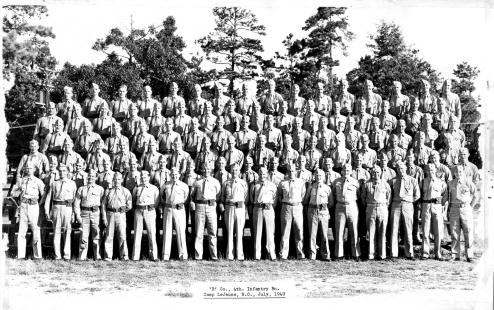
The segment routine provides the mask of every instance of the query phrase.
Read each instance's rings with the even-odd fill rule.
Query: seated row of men
[[[268,168],[262,166],[259,170],[259,179],[250,183],[242,178],[239,164],[233,165],[230,175],[222,181],[212,176],[212,167],[209,163],[202,167],[202,176],[197,177],[191,185],[181,181],[178,167],[171,167],[168,180],[157,186],[150,183],[150,173],[144,169],[138,173],[140,179],[130,192],[122,183],[123,179],[121,172],[112,173],[111,185],[105,189],[96,183],[99,174],[90,168],[87,178],[87,183],[79,187],[69,177],[67,165],[58,164],[58,178],[46,185],[34,175],[35,167],[31,161],[24,166],[26,173],[16,184],[14,194],[20,198],[20,219],[18,241],[18,258],[25,257],[25,237],[28,227],[32,228],[34,258],[41,258],[41,249],[39,219],[40,205],[45,217],[53,221],[54,233],[54,246],[56,259],[70,259],[70,247],[71,217],[83,225],[79,248],[79,259],[86,259],[89,234],[93,237],[93,250],[96,259],[100,258],[101,237],[100,222],[105,228],[104,259],[112,260],[113,237],[116,230],[120,252],[119,257],[124,260],[129,258],[126,242],[126,212],[132,211],[134,216],[134,238],[132,248],[132,260],[140,259],[142,231],[145,223],[149,242],[149,258],[157,260],[156,229],[156,216],[162,216],[163,234],[162,259],[169,260],[173,228],[176,232],[178,255],[180,259],[188,259],[185,234],[186,226],[186,210],[194,211],[194,259],[202,259],[204,228],[206,227],[209,240],[209,253],[212,260],[217,259],[217,216],[222,215],[225,223],[227,243],[226,259],[244,260],[243,235],[246,216],[252,219],[255,259],[260,259],[263,230],[266,235],[267,258],[275,259],[275,216],[281,222],[279,259],[288,258],[290,235],[293,231],[297,258],[316,258],[318,228],[322,231],[319,248],[322,259],[329,260],[328,225],[330,217],[334,217],[335,239],[334,259],[343,258],[344,228],[348,227],[348,238],[351,245],[351,257],[358,259],[360,255],[359,224],[364,227],[369,239],[369,259],[386,259],[386,229],[389,223],[391,257],[398,257],[398,236],[402,225],[405,244],[405,257],[414,259],[412,233],[414,222],[414,204],[418,202],[422,213],[422,258],[428,258],[430,253],[430,230],[432,225],[434,238],[434,257],[442,260],[441,245],[444,214],[449,213],[452,239],[452,258],[460,260],[460,233],[463,228],[467,261],[473,259],[472,242],[473,229],[472,207],[477,201],[476,188],[463,165],[454,168],[454,178],[446,183],[436,175],[437,166],[433,163],[425,165],[426,176],[420,182],[413,176],[407,175],[407,165],[401,161],[396,164],[397,175],[388,181],[382,178],[381,166],[372,166],[370,179],[362,183],[353,177],[352,166],[343,165],[342,175],[329,182],[324,171],[316,169],[312,178],[307,181],[299,177],[300,169],[289,163],[286,174],[277,184],[269,180]],[[309,241],[308,251],[304,254],[304,220],[308,231]]]

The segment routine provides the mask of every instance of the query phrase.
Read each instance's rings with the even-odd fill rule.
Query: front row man
[[[303,243],[304,213],[306,217],[310,247],[307,254],[310,259],[315,259],[318,249],[316,242],[318,231],[322,233],[319,246],[321,259],[330,260],[327,229],[331,209],[335,207],[335,260],[343,257],[344,230],[347,226],[352,258],[359,260],[360,248],[357,229],[359,199],[366,207],[367,236],[369,240],[369,259],[386,259],[386,230],[389,214],[391,258],[398,257],[398,234],[404,230],[405,258],[413,259],[412,235],[414,202],[421,203],[423,232],[422,259],[430,256],[430,228],[434,236],[434,257],[442,261],[441,248],[443,218],[449,208],[453,259],[460,260],[460,233],[463,228],[467,261],[473,259],[472,240],[472,207],[476,202],[476,186],[465,175],[465,168],[459,165],[453,169],[454,179],[446,183],[436,176],[436,164],[425,165],[426,178],[420,182],[407,174],[404,162],[397,162],[397,176],[386,183],[380,166],[374,166],[371,171],[371,179],[361,185],[351,174],[351,165],[342,166],[342,176],[327,184],[323,170],[316,169],[313,182],[308,182],[296,177],[297,170],[293,163],[288,164],[286,177],[278,185],[268,180],[270,174],[263,165],[259,171],[259,180],[249,184],[240,177],[240,167],[236,164],[232,166],[232,176],[222,183],[211,176],[212,168],[210,164],[203,165],[203,176],[194,181],[189,193],[189,186],[182,182],[177,168],[171,168],[171,180],[158,187],[149,183],[149,171],[140,171],[141,182],[130,191],[122,186],[122,175],[117,171],[113,176],[113,184],[106,191],[95,183],[97,171],[89,169],[87,184],[77,188],[75,182],[69,179],[67,166],[62,163],[58,167],[59,179],[47,184],[48,190],[45,195],[45,184],[34,176],[35,167],[30,161],[23,166],[25,174],[15,185],[13,195],[20,198],[19,214],[18,258],[25,258],[25,236],[29,226],[33,232],[33,258],[41,258],[40,226],[38,201],[41,201],[47,219],[53,221],[55,259],[71,259],[70,236],[72,222],[77,221],[82,225],[82,234],[79,244],[79,260],[86,260],[89,235],[92,234],[94,259],[111,260],[113,255],[113,238],[116,229],[119,248],[119,258],[129,260],[126,241],[126,212],[134,209],[134,237],[132,259],[139,260],[144,221],[148,234],[150,260],[158,260],[156,236],[156,216],[163,214],[163,260],[170,259],[172,229],[175,229],[179,259],[187,259],[185,205],[190,196],[190,209],[195,212],[195,259],[202,260],[204,226],[207,230],[210,258],[217,261],[217,212],[225,210],[227,249],[226,258],[243,260],[243,231],[247,213],[252,219],[254,258],[260,260],[263,229],[265,229],[267,259],[276,260],[274,240],[275,210],[280,209],[281,235],[279,258],[288,259],[290,236],[293,228],[297,259],[305,258]],[[100,254],[101,243],[100,223],[105,230],[104,256]]]

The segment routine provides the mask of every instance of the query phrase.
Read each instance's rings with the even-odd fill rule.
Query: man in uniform
[[[474,241],[473,236],[473,206],[477,204],[476,187],[474,184],[466,175],[464,166],[460,165],[453,169],[453,171],[455,178],[448,182],[449,212],[451,236],[452,242],[451,248],[452,250],[452,259],[460,261],[460,234],[462,229],[464,234],[466,258],[469,263],[474,259],[472,246]]]
[[[45,139],[47,135],[53,132],[55,128],[55,124],[59,121],[64,121],[60,117],[56,116],[57,112],[56,106],[54,102],[49,102],[46,107],[47,111],[45,116],[39,118],[36,124],[34,132],[33,139],[36,139],[40,145],[43,145]]]
[[[83,110],[83,115],[86,117],[90,120],[92,120],[98,117],[99,112],[100,108],[104,105],[108,108],[108,105],[106,101],[99,96],[100,90],[100,88],[98,84],[94,83],[92,83],[91,96],[91,98],[87,98],[84,102],[82,106]]]
[[[34,259],[42,259],[40,230],[39,209],[38,203],[45,193],[45,184],[38,178],[34,175],[35,171],[35,166],[32,161],[27,161],[24,167],[25,175],[23,178],[18,178],[11,194],[15,197],[19,197],[20,201],[19,210],[19,226],[17,242],[17,259],[24,259],[26,250],[26,234],[29,227],[32,231],[32,239],[33,255]]]
[[[183,260],[188,258],[185,233],[186,231],[186,224],[185,203],[189,195],[189,187],[183,182],[179,180],[180,174],[177,167],[173,167],[171,170],[171,181],[165,183],[162,189],[161,198],[162,196],[163,214],[163,258],[165,261],[170,259],[171,247],[173,232],[172,224],[175,228],[179,260]]]
[[[90,121],[82,115],[82,109],[80,105],[76,104],[73,109],[73,116],[65,125],[64,131],[72,138],[70,139],[76,140],[78,136],[81,132],[82,125],[85,123],[90,124],[90,126],[92,126]]]
[[[420,197],[420,190],[416,179],[406,174],[406,165],[402,162],[397,163],[397,176],[389,181],[392,192],[392,200],[390,216],[389,220],[390,224],[391,238],[391,257],[394,258],[398,257],[398,236],[400,229],[400,223],[404,223],[404,235],[403,237],[405,245],[405,255],[407,259],[414,260],[413,251],[413,239],[412,235],[413,225],[414,208],[413,203],[417,201]]]
[[[243,152],[242,152],[235,147],[235,145],[236,141],[234,136],[230,136],[228,139],[228,150],[226,151],[224,156],[226,161],[226,170],[230,172],[231,172],[232,167],[235,165],[242,167],[244,162],[244,156]]]
[[[421,211],[423,237],[422,241],[422,258],[424,259],[429,258],[430,238],[430,229],[432,224],[434,239],[434,248],[435,258],[438,260],[442,260],[441,249],[441,241],[443,234],[443,219],[445,212],[444,208],[447,207],[447,186],[444,181],[437,177],[436,172],[436,166],[433,164],[429,164],[425,166],[427,177],[421,182],[422,204],[422,213]]]
[[[236,245],[235,249],[237,260],[244,260],[243,243],[243,233],[245,222],[245,206],[248,201],[248,184],[240,178],[240,166],[235,164],[232,168],[232,177],[223,183],[221,197],[221,202],[219,205],[220,210],[224,210],[224,218],[228,236],[227,251],[227,259],[232,260],[234,259],[234,234],[236,237]]]
[[[30,151],[29,154],[25,154],[21,159],[16,172],[16,180],[20,180],[22,176],[22,172],[24,171],[24,167],[29,163],[31,163],[34,169],[34,176],[39,178],[43,178],[46,173],[47,173],[49,169],[49,165],[48,158],[43,154],[39,152],[39,142],[33,139],[29,143],[29,147]]]
[[[359,260],[360,254],[360,246],[358,236],[358,209],[357,202],[360,189],[360,184],[355,178],[351,177],[352,169],[351,164],[345,164],[342,169],[342,177],[339,178],[333,181],[332,188],[336,202],[336,208],[335,229],[336,233],[335,244],[335,259],[342,259],[344,255],[343,251],[344,235],[345,226],[348,226],[348,237],[350,240],[352,258]]]
[[[269,115],[269,114],[273,115],[277,113],[279,109],[279,105],[283,102],[283,98],[280,94],[275,91],[275,81],[271,79],[268,81],[269,87],[267,93],[262,96],[259,102],[262,109],[262,112]]]
[[[68,178],[68,170],[66,166],[61,163],[58,167],[60,178],[52,183],[47,194],[44,206],[45,216],[53,221],[54,233],[54,243],[55,259],[58,260],[62,258],[61,249],[60,249],[62,235],[63,237],[63,258],[67,260],[71,259],[71,224],[73,212],[73,204],[76,193],[76,183]]]
[[[145,171],[141,171],[141,184],[137,185],[132,191],[134,210],[134,239],[132,259],[135,260],[140,260],[141,244],[141,240],[143,232],[143,219],[146,227],[149,244],[149,251],[150,259],[154,261],[158,260],[158,250],[156,240],[156,212],[155,208],[159,205],[159,189],[155,186],[149,183],[149,172]]]
[[[129,260],[126,237],[126,212],[132,209],[132,196],[129,190],[122,186],[122,176],[120,172],[116,172],[113,177],[113,187],[107,190],[104,196],[102,205],[103,221],[106,225],[105,235],[106,235],[104,250],[104,259],[107,261],[111,261],[113,257],[113,250],[115,229],[117,232],[117,239],[119,251],[119,257],[123,260]]]
[[[266,236],[266,249],[269,259],[275,260],[276,258],[274,235],[275,231],[275,211],[274,211],[277,201],[277,186],[272,182],[268,180],[268,169],[262,166],[259,171],[259,180],[252,185],[250,189],[250,207],[253,210],[248,212],[252,215],[253,236],[254,242],[254,258],[258,261],[261,257],[261,245],[263,229],[264,224],[266,228],[265,234]]]
[[[178,138],[180,138],[180,136],[177,132],[173,131],[173,121],[170,117],[165,121],[164,132],[162,132],[158,135],[159,151],[159,152],[164,154],[167,155],[171,154],[173,151],[173,145],[174,141]]]
[[[144,119],[147,120],[151,117],[152,111],[155,105],[160,105],[158,101],[152,98],[152,90],[150,86],[146,85],[144,89],[144,93],[145,97],[144,100],[141,101],[138,106],[139,112],[139,116]]]
[[[63,153],[63,146],[66,140],[70,140],[70,138],[63,130],[63,122],[60,118],[55,124],[55,131],[47,135],[45,140],[41,147],[41,152],[47,154],[52,154],[59,155]]]
[[[386,229],[388,221],[388,207],[391,200],[391,189],[387,181],[381,178],[381,168],[375,164],[371,171],[371,179],[363,185],[361,199],[366,206],[366,216],[367,232],[369,240],[369,252],[368,259],[372,260],[375,258],[381,260],[386,258]],[[377,256],[375,257],[376,246],[375,243],[375,239],[377,239]]]
[[[192,187],[190,196],[191,200],[190,207],[193,212],[195,209],[195,230],[196,232],[194,245],[195,251],[195,260],[202,260],[203,254],[203,247],[204,227],[206,224],[209,243],[209,252],[212,260],[217,260],[217,220],[216,203],[219,202],[221,193],[221,186],[218,180],[211,176],[212,168],[211,164],[205,164],[203,168],[203,177],[195,182]]]
[[[263,136],[264,134],[266,138],[266,147],[272,150],[275,155],[275,156],[279,156],[283,147],[283,138],[280,129],[274,127],[275,123],[274,117],[273,115],[269,115],[267,116],[266,117],[266,127],[262,132]]]
[[[309,187],[306,193],[304,201],[306,206],[308,206],[307,214],[307,218],[310,241],[310,259],[315,261],[317,252],[317,246],[316,242],[318,230],[320,226],[321,236],[321,260],[330,260],[330,254],[328,236],[328,227],[330,214],[328,210],[334,206],[334,197],[330,186],[324,184],[324,171],[320,169],[316,169],[315,174],[315,181]]]
[[[281,181],[278,187],[278,200],[281,205],[281,210],[280,214],[281,218],[281,228],[280,257],[283,260],[288,259],[290,234],[293,226],[297,258],[300,259],[306,258],[303,252],[303,210],[302,201],[305,196],[306,186],[304,180],[296,177],[296,166],[290,163],[287,167],[287,175],[285,180]]]
[[[103,218],[103,225],[106,221],[106,218],[103,212],[100,213],[104,192],[103,188],[95,183],[97,175],[95,170],[90,169],[88,173],[88,184],[77,189],[74,205],[74,211],[76,219],[82,226],[82,235],[79,241],[79,260],[87,260],[88,240],[91,233],[92,237],[92,243],[93,255],[96,260],[101,260],[100,246],[101,247],[100,231],[99,227],[101,218]]]
[[[112,112],[112,116],[119,122],[121,122],[126,118],[127,118],[129,111],[129,107],[133,104],[132,101],[127,98],[127,86],[122,84],[119,88],[118,92],[118,96],[119,98],[115,100],[110,103],[110,111]]]
[[[241,120],[241,129],[233,134],[235,138],[238,149],[242,151],[246,155],[251,153],[256,141],[257,135],[253,130],[249,129],[250,122],[250,118],[248,116],[244,115]]]
[[[164,98],[163,101],[163,107],[162,111],[163,111],[165,117],[170,118],[174,116],[179,104],[184,103],[185,105],[185,102],[183,98],[177,94],[178,92],[178,87],[177,83],[173,82],[170,85],[170,91],[169,96]]]

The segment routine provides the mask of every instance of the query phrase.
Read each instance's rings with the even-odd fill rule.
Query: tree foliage
[[[5,13],[3,19],[3,78],[7,81],[13,82],[13,86],[6,94],[6,105],[5,110],[7,121],[12,125],[32,124],[36,121],[37,113],[35,103],[39,98],[39,92],[44,86],[55,68],[56,60],[51,54],[49,46],[49,40],[55,37],[50,27],[32,24],[46,16],[48,12],[45,6],[32,5],[28,6],[16,5],[9,5],[3,7]]]
[[[428,80],[433,87],[430,91],[434,91],[435,87],[439,81],[439,75],[435,69],[426,61],[419,56],[419,51],[408,46],[405,42],[399,26],[393,23],[382,22],[378,25],[376,34],[370,35],[371,42],[368,46],[371,48],[372,54],[361,57],[358,63],[358,67],[348,72],[347,76],[350,86],[350,91],[354,93],[359,97],[362,96],[362,83],[367,79],[373,81],[376,91],[385,99],[389,99],[393,81],[398,81],[402,83],[402,92],[407,95],[418,95],[418,92],[421,79]]]
[[[479,122],[481,118],[480,112],[478,110],[478,98],[476,98],[471,94],[475,91],[475,86],[474,82],[480,72],[476,67],[472,66],[466,62],[462,62],[457,65],[452,74],[458,79],[453,79],[452,91],[459,94],[462,110],[462,117],[461,121],[462,125],[462,129],[465,133],[467,142],[466,145],[470,152],[469,160],[480,168],[482,167],[482,159],[479,150]]]
[[[259,38],[265,35],[265,26],[259,24],[258,20],[255,14],[248,10],[237,7],[215,7],[213,10],[216,26],[213,32],[202,38],[197,41],[205,53],[208,60],[218,65],[225,66],[218,76],[221,78],[227,78],[231,81],[229,87],[230,95],[233,91],[233,84],[235,79],[245,79],[254,77],[256,74],[254,70],[262,59],[259,53],[263,51],[263,47]]]
[[[177,83],[181,89],[187,87],[186,72],[190,65],[181,54],[186,45],[182,37],[175,34],[176,30],[175,20],[172,16],[168,16],[159,26],[149,26],[147,30],[141,29],[131,29],[130,33],[126,35],[118,28],[111,29],[110,33],[105,38],[97,40],[93,46],[93,49],[106,53],[108,55],[107,64],[107,68],[121,73],[125,76],[119,78],[124,82],[129,83],[128,78],[137,73],[138,79],[142,79],[144,83],[152,87],[154,95],[164,98],[168,93],[169,85],[173,82]],[[103,85],[102,90],[109,93],[114,94],[114,90],[110,89],[105,89]],[[101,72],[102,76],[111,76],[110,72],[105,73]],[[121,61],[115,60],[115,56],[121,59]],[[131,85],[135,81],[130,81]]]

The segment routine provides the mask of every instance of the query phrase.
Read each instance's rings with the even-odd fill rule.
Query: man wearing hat
[[[107,261],[111,261],[113,256],[113,245],[115,230],[117,233],[117,239],[119,251],[119,257],[123,260],[129,260],[126,237],[126,212],[132,209],[132,196],[129,190],[122,186],[122,176],[120,172],[116,172],[113,176],[113,186],[105,192],[102,204],[103,221],[106,227],[105,233],[106,237],[104,247],[104,259]]]
[[[45,184],[38,178],[34,174],[35,170],[35,166],[31,161],[27,161],[24,167],[25,176],[17,179],[17,182],[12,191],[12,196],[20,198],[19,213],[19,226],[17,242],[17,258],[21,259],[25,258],[26,246],[26,235],[28,228],[31,228],[33,237],[32,243],[33,249],[33,257],[36,259],[42,259],[40,230],[39,211],[38,201],[45,195]]]
[[[169,260],[170,258],[171,247],[173,232],[173,227],[175,227],[178,253],[180,261],[188,258],[185,233],[187,227],[185,209],[185,202],[187,201],[189,194],[189,186],[180,180],[180,173],[177,167],[173,167],[170,169],[171,173],[171,181],[166,182],[162,188],[161,192],[163,212],[163,260]]]
[[[82,226],[82,235],[79,241],[79,260],[87,260],[88,240],[91,233],[93,245],[92,246],[94,258],[97,260],[101,260],[100,246],[101,248],[100,221],[103,216],[103,223],[106,223],[106,219],[103,212],[100,212],[104,193],[104,188],[96,184],[97,174],[95,170],[90,169],[88,173],[88,184],[77,189],[74,205],[74,211],[76,219]]]
[[[53,182],[48,191],[44,206],[45,216],[53,221],[54,233],[54,243],[55,259],[59,260],[62,258],[61,245],[61,240],[63,243],[63,258],[67,260],[71,259],[71,224],[73,212],[73,204],[75,197],[77,188],[75,182],[68,178],[68,168],[63,164],[59,164],[58,168],[60,177],[59,179]]]
[[[297,258],[300,259],[306,258],[303,252],[303,208],[302,203],[306,190],[306,185],[304,180],[296,177],[297,169],[294,164],[289,163],[287,167],[287,172],[286,179],[282,181],[278,186],[278,200],[281,205],[281,210],[280,214],[281,220],[281,231],[280,256],[282,260],[288,259],[290,234],[293,226]]]

